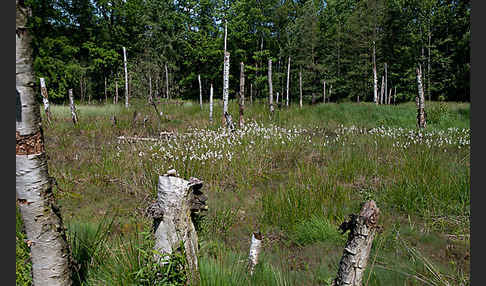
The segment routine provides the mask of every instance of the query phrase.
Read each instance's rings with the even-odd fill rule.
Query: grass
[[[375,239],[366,276],[370,285],[469,285],[470,146],[469,123],[470,104],[427,102],[426,107],[430,120],[425,130],[416,130],[416,105],[409,103],[392,106],[378,106],[367,103],[335,103],[277,109],[271,117],[262,101],[245,107],[245,128],[229,133],[220,128],[222,104],[217,100],[214,109],[214,122],[210,124],[207,103],[201,110],[198,104],[158,104],[163,113],[162,122],[145,101],[134,99],[128,111],[121,105],[78,105],[80,123],[73,127],[68,106],[51,106],[54,121],[49,125],[43,120],[50,175],[56,178],[59,187],[54,189],[59,202],[75,258],[80,265],[77,283],[85,285],[125,285],[157,282],[161,285],[177,284],[183,273],[158,268],[151,261],[150,219],[144,215],[144,210],[155,197],[158,176],[173,167],[184,177],[197,177],[204,181],[203,191],[208,195],[209,210],[199,226],[200,262],[202,285],[327,285],[335,276],[346,238],[338,232],[338,226],[349,214],[358,212],[361,202],[374,198],[380,209],[381,232]],[[251,232],[261,230],[265,238],[261,263],[253,277],[249,277],[245,268]],[[156,142],[118,140],[118,136],[158,137],[161,131],[179,134]],[[237,123],[238,105],[233,100],[228,108]],[[17,263],[26,258],[17,251]],[[111,116],[116,116],[118,124],[112,125]],[[134,110],[141,114],[134,122]],[[17,269],[17,279],[22,276]]]

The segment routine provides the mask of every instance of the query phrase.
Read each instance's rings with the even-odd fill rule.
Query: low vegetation
[[[130,109],[126,109],[121,105],[78,105],[79,124],[73,126],[68,106],[55,105],[51,107],[52,123],[43,122],[50,173],[58,182],[54,190],[60,204],[77,269],[75,281],[79,285],[180,285],[184,281],[183,260],[179,257],[170,257],[165,268],[153,262],[151,223],[144,210],[156,196],[158,176],[173,167],[185,178],[196,177],[204,181],[203,191],[208,195],[208,212],[197,225],[200,247],[200,270],[202,285],[328,285],[335,276],[346,238],[337,229],[349,214],[358,212],[361,202],[373,198],[381,210],[380,231],[374,242],[364,281],[366,285],[469,285],[470,233],[470,156],[469,103],[426,102],[429,121],[426,129],[416,129],[416,106],[412,103],[389,106],[366,103],[333,103],[276,109],[272,117],[261,101],[245,107],[245,128],[230,132],[221,127],[222,105],[217,101],[214,108],[215,121],[209,124],[209,106],[205,105],[202,112],[199,105],[186,101],[183,105],[158,104],[163,113],[161,121],[152,106],[141,100],[132,100]],[[29,285],[28,249],[17,213],[17,285]],[[263,254],[254,275],[250,277],[246,268],[251,233],[259,229],[264,236]],[[236,102],[230,102],[229,110],[236,119],[238,107]],[[132,138],[158,138],[152,142]]]

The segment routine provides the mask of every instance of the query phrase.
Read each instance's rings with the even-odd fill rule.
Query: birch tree
[[[126,49],[127,48],[123,47],[124,64],[125,82],[125,107],[128,108],[129,104],[129,98],[128,81],[127,64]]]
[[[273,94],[272,77],[272,61],[270,58],[268,61],[268,75],[269,93],[269,100],[270,112],[272,113],[274,112],[273,99]]]
[[[209,105],[209,118],[211,124],[213,121],[213,85],[211,82],[210,88]]]
[[[425,102],[423,85],[422,80],[422,70],[420,65],[416,68],[417,78],[418,90],[417,105],[418,113],[417,117],[418,125],[419,128],[424,128],[426,127],[425,108]]]
[[[286,91],[286,105],[288,108],[289,104],[289,90],[290,74],[290,63],[291,59],[289,55],[288,60],[288,65],[287,74]]]
[[[377,88],[378,83],[376,65],[376,54],[375,41],[373,41],[373,55],[372,53],[373,59],[373,85],[374,97],[374,101],[377,105],[378,103],[378,86]]]
[[[302,98],[302,71],[299,71],[299,94],[300,98],[299,103],[301,109],[303,105]]]
[[[35,99],[34,80],[32,64],[31,37],[26,28],[27,18],[31,11],[25,6],[23,1],[17,0],[16,5],[16,198],[24,224],[27,238],[30,242],[33,285],[71,285],[71,257],[69,247],[66,241],[65,230],[59,209],[56,205],[51,182],[49,178],[47,161],[40,117],[40,111]]]
[[[240,64],[240,83],[239,110],[239,127],[242,128],[244,123],[244,118],[243,120],[244,112],[244,93],[245,81],[244,68],[244,64],[242,61]]]
[[[47,88],[46,87],[45,80],[44,78],[40,78],[41,93],[43,101],[45,114],[48,122],[51,123],[50,108],[48,98]]]
[[[199,91],[199,98],[201,111],[203,109],[202,98],[202,90],[201,81],[200,74],[198,74]]]

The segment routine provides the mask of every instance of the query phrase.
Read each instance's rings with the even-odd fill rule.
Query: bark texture
[[[326,82],[324,79],[323,86],[323,103],[326,103]]]
[[[200,74],[198,74],[199,91],[199,97],[201,111],[203,109],[202,98],[202,88]]]
[[[360,286],[362,283],[363,274],[366,268],[368,259],[371,249],[372,243],[376,233],[378,217],[379,217],[379,209],[374,201],[373,200],[365,202],[358,216],[354,214],[350,215],[350,220],[341,224],[340,228],[343,234],[349,230],[348,238],[346,244],[343,254],[339,264],[338,274],[332,285],[337,286],[351,285],[352,286]]]
[[[212,82],[210,88],[209,105],[209,119],[212,124],[213,120],[213,85]]]
[[[387,78],[387,64],[385,61],[384,66],[385,77],[384,90],[384,104],[387,104],[388,101],[387,100],[388,83]]]
[[[48,122],[51,123],[50,107],[49,106],[48,95],[46,86],[44,78],[40,78],[41,94],[43,99],[44,109],[47,119]]]
[[[228,112],[228,107],[229,87],[229,74],[230,58],[230,54],[229,52],[225,52],[224,60],[223,81],[223,121],[224,119],[224,114]]]
[[[378,89],[377,85],[378,83],[376,65],[376,58],[375,45],[375,41],[373,41],[373,80],[374,101],[377,105],[378,103]]]
[[[34,80],[32,65],[31,38],[25,27],[30,10],[24,6],[23,1],[16,0],[16,7],[16,155],[16,198],[24,224],[27,238],[31,242],[30,247],[32,263],[33,285],[72,285],[71,274],[71,258],[59,209],[55,204],[48,172],[47,160],[45,152],[42,130],[40,123],[40,111],[35,99]]]
[[[113,103],[117,104],[118,102],[118,83],[119,82],[115,81],[115,99],[114,101],[116,101]]]
[[[417,117],[418,125],[419,128],[425,128],[426,126],[425,104],[424,92],[423,88],[422,79],[422,71],[420,66],[416,68],[417,77],[418,89],[418,101],[417,99],[418,105],[418,113]]]
[[[242,128],[244,124],[244,103],[245,81],[244,68],[244,64],[242,61],[240,64],[240,85],[239,104],[239,127]]]
[[[269,93],[269,101],[270,111],[272,114],[274,110],[273,101],[273,94],[272,77],[272,61],[273,60],[269,59],[268,64],[268,75]]]
[[[189,181],[176,176],[175,169],[162,176],[159,176],[158,193],[158,198],[156,202],[149,207],[149,212],[154,219],[155,239],[155,244],[154,249],[161,254],[171,254],[184,248],[188,278],[188,285],[198,285],[200,281],[197,256],[198,252],[198,237],[192,219],[193,214],[207,209],[205,202],[207,198],[202,194],[201,190],[203,182],[196,178],[190,178]],[[162,265],[168,262],[155,253],[155,257]]]
[[[77,124],[78,120],[78,119],[75,106],[74,104],[73,93],[72,89],[69,89],[68,94],[69,92],[70,107],[72,118],[74,124]]]
[[[168,70],[167,63],[165,63],[165,72],[166,88],[166,98],[169,99],[170,99],[169,88],[169,75]]]
[[[380,104],[383,104],[384,88],[384,76],[382,76],[381,90],[380,97]]]
[[[128,108],[129,104],[129,98],[128,81],[127,64],[126,48],[124,46],[123,48],[124,64],[125,82],[125,107]]]
[[[302,108],[303,104],[302,99],[303,95],[302,94],[302,71],[299,71],[299,99],[300,97],[299,104],[300,108]]]
[[[289,91],[290,75],[290,63],[291,59],[289,55],[288,60],[288,65],[287,74],[286,91],[286,105],[288,108],[289,104]]]
[[[248,266],[250,273],[250,275],[253,275],[255,266],[258,264],[258,259],[261,251],[263,238],[260,232],[254,232],[252,235],[250,249],[248,261]]]

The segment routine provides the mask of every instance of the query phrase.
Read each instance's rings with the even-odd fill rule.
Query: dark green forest
[[[387,67],[387,87],[396,91],[396,102],[412,101],[417,94],[415,67],[422,66],[425,96],[426,100],[470,101],[470,23],[471,1],[415,0],[331,0],[327,1],[249,0],[45,0],[28,0],[32,13],[29,23],[33,37],[34,69],[36,78],[45,77],[51,102],[60,103],[67,101],[68,89],[73,88],[75,100],[96,102],[114,98],[116,84],[121,99],[124,93],[123,47],[127,49],[130,97],[148,97],[150,82],[154,96],[165,98],[168,90],[170,98],[195,99],[199,98],[198,73],[202,79],[203,98],[207,101],[210,83],[214,84],[215,98],[221,98],[223,79],[224,28],[227,22],[227,50],[230,54],[230,99],[235,98],[239,89],[240,62],[245,62],[246,94],[258,98],[268,97],[267,69],[269,57],[273,62],[273,90],[283,95],[285,91],[289,57],[291,62],[290,103],[298,102],[299,90],[299,72],[302,72],[304,96],[309,99],[312,94],[322,95],[324,79],[331,102],[358,101],[373,101],[373,50],[375,50],[378,85],[380,90],[385,63]]]

